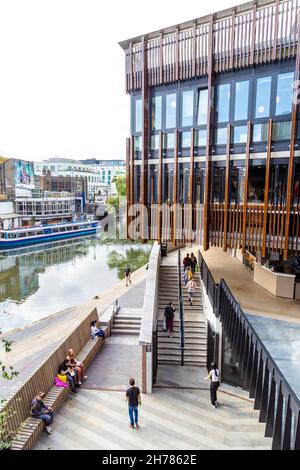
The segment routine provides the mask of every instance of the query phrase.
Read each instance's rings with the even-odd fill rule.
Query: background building
[[[207,249],[212,245],[252,253],[256,258],[286,260],[300,255],[300,158],[298,120],[298,101],[293,99],[293,83],[298,87],[299,79],[300,49],[297,45],[299,34],[299,9],[297,0],[272,1],[258,0],[122,42],[126,57],[126,90],[131,96],[131,136],[127,142],[127,197],[129,206],[137,201],[146,204],[157,203],[157,209],[149,210],[145,237],[174,241],[178,220],[190,217],[190,230],[181,237],[183,241],[193,237]],[[180,211],[173,214],[171,230],[162,232],[160,210],[162,203],[177,204],[192,203],[192,209],[188,214]]]

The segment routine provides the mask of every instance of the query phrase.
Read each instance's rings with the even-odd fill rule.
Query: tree
[[[118,175],[120,176],[115,176],[112,181],[112,182],[116,184],[117,195],[115,196],[111,196],[107,199],[107,203],[108,207],[113,207],[116,212],[116,214],[118,214],[119,204],[119,198],[122,197],[126,196],[126,177],[123,175]]]
[[[1,398],[0,403],[0,450],[9,449],[11,445],[12,438],[14,433],[10,432],[8,425],[9,421],[16,412],[11,406],[5,407],[6,400]],[[7,380],[11,380],[18,375],[18,372],[14,370],[13,366],[8,366],[0,360],[0,365],[1,375],[3,379]],[[12,342],[6,339],[2,339],[2,345],[6,353],[11,351]],[[0,329],[0,335],[2,333]]]

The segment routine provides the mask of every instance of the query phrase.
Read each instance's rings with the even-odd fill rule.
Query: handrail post
[[[181,364],[183,367],[184,363],[184,351],[185,347],[184,332],[184,312],[182,298],[182,292],[181,271],[181,253],[179,249],[178,251],[178,295],[179,313],[180,323],[179,321],[180,327],[180,338],[181,360]]]

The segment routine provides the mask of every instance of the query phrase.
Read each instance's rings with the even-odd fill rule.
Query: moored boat
[[[16,248],[28,245],[47,242],[61,239],[79,237],[95,233],[100,229],[100,225],[98,221],[90,220],[92,221],[80,221],[64,223],[18,228],[7,230],[0,230],[0,250],[4,250],[12,248]]]

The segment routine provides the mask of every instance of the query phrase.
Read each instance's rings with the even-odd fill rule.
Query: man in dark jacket
[[[165,310],[164,315],[166,319],[166,328],[168,332],[169,330],[170,336],[171,337],[172,337],[173,329],[173,325],[175,308],[174,307],[172,302],[171,300],[167,306],[166,306]]]
[[[45,424],[45,428],[48,434],[51,434],[52,430],[51,425],[53,421],[53,411],[50,407],[45,405],[42,400],[45,396],[45,392],[39,392],[37,396],[32,400],[31,409],[31,415],[35,418],[43,420]]]

